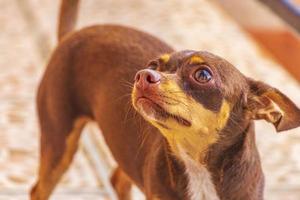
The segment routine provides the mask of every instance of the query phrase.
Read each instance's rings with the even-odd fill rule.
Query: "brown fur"
[[[77,15],[79,7],[79,0],[62,0],[60,10],[58,28],[57,37],[59,41],[67,34],[73,30],[74,30],[76,23],[77,19]]]
[[[116,168],[111,178],[111,183],[113,187],[114,187],[119,199],[128,200],[132,199],[131,198],[131,194],[130,193],[132,185],[130,178],[119,168]]]
[[[97,122],[101,128],[108,146],[118,164],[118,168],[111,179],[120,200],[131,199],[129,194],[132,183],[136,184],[145,194],[147,199],[175,200],[189,199],[186,189],[188,182],[183,163],[170,146],[170,139],[164,136],[153,126],[145,120],[132,109],[130,96],[132,83],[136,72],[144,68],[147,63],[155,63],[159,66],[156,72],[163,74],[167,72],[166,81],[176,77],[172,84],[176,83],[186,97],[202,107],[204,111],[211,115],[221,112],[224,100],[230,104],[230,115],[221,130],[216,130],[217,137],[211,143],[207,144],[201,160],[207,167],[212,175],[213,182],[219,197],[223,200],[232,199],[258,200],[263,199],[263,186],[264,182],[258,153],[255,144],[253,120],[262,116],[257,114],[258,110],[256,104],[263,108],[262,96],[275,103],[281,110],[275,110],[280,116],[274,125],[281,124],[279,130],[284,130],[300,126],[300,110],[281,93],[267,85],[262,85],[245,77],[229,63],[223,59],[206,52],[186,51],[169,54],[174,51],[171,47],[153,36],[131,28],[112,25],[100,25],[86,28],[74,33],[69,33],[70,28],[60,34],[61,41],[52,56],[40,85],[37,100],[38,113],[41,131],[41,157],[38,181],[31,192],[31,200],[44,200],[48,198],[63,174],[69,166],[75,153],[82,128],[89,119]],[[200,56],[218,77],[214,86],[205,89],[201,96],[197,91],[203,90],[188,78],[189,69],[184,67],[184,63],[192,54]],[[178,127],[191,128],[194,123],[189,124],[179,123]],[[193,59],[196,65],[201,64],[200,59]],[[179,68],[184,68],[181,74],[177,74]],[[70,4],[73,9],[77,9],[77,5]],[[169,55],[159,59],[164,53]],[[182,119],[174,117],[178,123]],[[273,95],[264,92],[271,90]],[[291,112],[282,116],[282,113]],[[67,5],[72,1],[62,4]],[[65,16],[62,10],[61,16]],[[159,129],[167,128],[163,126]]]

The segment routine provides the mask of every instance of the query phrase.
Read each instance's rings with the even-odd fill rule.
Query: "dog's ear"
[[[252,119],[263,119],[273,124],[278,132],[287,130],[298,127],[300,126],[300,109],[286,96],[277,89],[270,86],[264,83],[250,79],[248,81],[250,88],[249,94],[247,95],[246,102],[246,107],[249,112]]]

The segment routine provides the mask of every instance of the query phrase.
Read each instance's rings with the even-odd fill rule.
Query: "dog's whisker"
[[[140,152],[144,145],[144,144],[149,136],[150,132],[149,134],[150,127],[148,127],[142,131],[141,138],[141,142],[138,148],[136,155],[136,160]]]
[[[122,95],[115,99],[116,103],[117,102],[127,99],[125,98],[131,99],[130,96],[131,98],[131,93],[127,93],[127,94]],[[128,101],[127,100],[127,102],[128,102]]]
[[[129,121],[128,116],[130,112],[131,114],[133,109],[135,113],[136,112],[133,108],[131,104],[131,102],[127,102],[126,106],[127,108],[127,109],[124,119],[124,123],[127,123],[128,119]]]

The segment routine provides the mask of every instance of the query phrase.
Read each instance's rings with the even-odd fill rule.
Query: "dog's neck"
[[[263,184],[263,176],[260,164],[260,160],[255,143],[254,126],[252,122],[248,122],[250,123],[242,130],[238,128],[234,131],[240,131],[233,134],[237,136],[234,140],[220,140],[215,144],[210,146],[206,146],[200,143],[197,149],[203,149],[203,152],[199,152],[196,154],[190,147],[186,150],[186,146],[182,146],[182,143],[177,143],[173,140],[171,144],[169,143],[173,152],[182,162],[184,164],[186,175],[188,179],[187,189],[191,200],[198,199],[214,200],[223,199],[250,199],[256,197],[253,199],[262,199],[262,195],[261,184]],[[196,159],[192,156],[198,155]]]
[[[263,199],[264,178],[261,166],[260,159],[255,141],[255,136],[254,123],[250,122],[244,130],[237,135],[236,140],[232,141],[228,141],[224,140],[219,142],[218,145],[214,145],[209,149],[206,160],[207,166],[212,176],[218,193],[224,199],[254,199],[259,200]]]
[[[183,134],[179,134],[176,132],[170,134],[170,132],[168,133],[169,135],[167,139],[172,151],[176,156],[182,160],[187,157],[195,162],[200,164],[204,162],[206,152],[210,145],[216,141],[216,133],[212,133],[208,134],[206,133],[189,131]]]

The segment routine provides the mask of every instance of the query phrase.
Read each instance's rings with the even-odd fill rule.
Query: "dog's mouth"
[[[137,108],[138,112],[139,112],[147,119],[157,121],[155,122],[164,128],[165,128],[169,129],[170,128],[162,123],[168,119],[172,119],[176,121],[179,124],[183,126],[189,127],[191,126],[191,122],[184,118],[180,116],[169,113],[164,107],[164,103],[162,100],[149,97],[145,96],[141,96],[136,99],[135,104]]]

